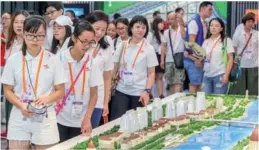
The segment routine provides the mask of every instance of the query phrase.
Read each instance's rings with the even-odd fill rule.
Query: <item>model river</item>
[[[178,146],[173,148],[169,148],[169,150],[199,150],[203,149],[224,150],[230,149],[237,144],[237,142],[251,135],[252,132],[254,127],[250,125],[232,123],[229,125],[223,123],[223,124],[220,125],[210,130],[206,130],[192,136],[184,143]],[[246,111],[247,115],[247,116],[239,120],[250,122],[258,122],[258,101],[254,101],[251,105],[249,105]]]

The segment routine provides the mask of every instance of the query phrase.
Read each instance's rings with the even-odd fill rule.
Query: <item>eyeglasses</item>
[[[43,15],[46,15],[47,16],[51,14],[52,16],[53,13],[57,11],[58,10],[52,10],[54,11],[47,12]]]
[[[93,40],[89,42],[87,41],[83,41],[78,38],[77,39],[85,46],[93,46],[97,43]]]
[[[36,38],[37,41],[43,41],[45,39],[45,35],[35,35],[29,34],[25,34],[26,39],[30,41],[32,41]]]

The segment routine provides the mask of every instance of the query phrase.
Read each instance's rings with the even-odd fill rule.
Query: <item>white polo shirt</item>
[[[125,55],[127,57],[125,57],[127,64],[127,68],[131,69],[131,70],[133,74],[133,84],[129,86],[125,84],[125,80],[121,74],[120,75],[121,80],[119,82],[117,88],[117,90],[125,94],[135,96],[140,96],[144,89],[146,89],[147,82],[148,78],[148,68],[154,67],[158,65],[158,62],[154,48],[149,43],[145,38],[143,47],[138,56],[136,60],[136,63],[134,68],[132,68],[132,65],[140,47],[142,42],[139,43],[133,46],[129,45],[130,38],[127,42],[127,47]],[[118,47],[115,53],[114,58],[114,62],[117,63],[120,61],[120,74],[124,69],[122,60],[119,60],[120,54],[122,51],[123,42]],[[121,58],[122,59],[123,59],[123,54]]]
[[[70,37],[68,37],[65,41],[61,47],[57,46],[58,49],[57,50],[56,56],[57,55],[63,51],[67,50],[68,48],[69,40],[70,42]]]
[[[252,36],[248,45],[246,49],[243,54],[242,58],[241,59],[241,68],[251,68],[258,67],[258,31],[254,30],[253,30],[249,33],[252,33]],[[239,55],[242,51],[250,35],[248,34],[247,33],[245,37],[245,30],[241,31],[239,35],[238,34],[233,37],[233,43],[234,47],[237,47],[237,52]]]
[[[41,69],[40,70],[38,83],[38,87],[36,93],[37,97],[46,96],[50,95],[54,90],[54,85],[57,85],[62,84],[67,82],[67,79],[63,68],[61,63],[59,59],[51,53],[45,50]],[[17,97],[21,99],[21,95],[23,94],[22,79],[22,51],[19,51],[11,56],[7,61],[2,77],[1,82],[3,84],[12,85],[13,87],[14,93]],[[34,57],[32,57],[27,51],[27,53],[25,57],[27,61],[31,79],[32,83],[33,86],[34,84],[37,72],[38,64],[40,59],[41,53],[44,51],[42,50],[38,56]],[[56,116],[53,105],[48,108],[49,119],[50,118],[56,118]],[[30,86],[30,82],[28,74],[27,68],[26,66],[25,71],[26,84]],[[22,117],[23,117],[21,113],[17,113],[20,115],[15,117],[18,119]],[[12,107],[15,108],[11,111],[15,111],[20,110],[16,107]]]
[[[244,24],[242,23],[240,24],[236,27],[236,28],[234,32],[233,37],[236,36],[238,36],[244,29]]]
[[[5,54],[5,58],[6,60],[13,54],[19,51],[22,47],[23,43],[18,43],[18,42],[15,38],[13,42],[13,43],[10,47],[9,49],[6,49]]]
[[[195,20],[191,20],[189,24],[188,25],[188,32],[189,36],[191,34],[197,35],[199,30],[197,22]],[[207,31],[207,25],[206,21],[205,21],[201,19],[201,22],[203,26],[203,31],[204,35],[203,33],[204,39],[206,39]]]
[[[160,56],[161,54],[161,45],[163,44],[158,44],[158,42],[154,34],[155,33],[150,32],[149,33],[146,39],[147,39],[148,42],[152,45],[155,50],[155,52],[159,54]],[[163,34],[160,34],[161,38],[161,43],[166,43],[166,42],[165,38]]]
[[[112,71],[114,67],[113,60],[112,61],[113,56],[112,54],[113,50],[111,46],[109,46],[105,49],[100,48],[96,56],[96,57],[93,58],[93,64],[99,67],[100,71],[102,75],[102,77],[98,79],[103,81],[101,82],[104,83],[103,74],[104,71]],[[104,84],[98,86],[98,99],[96,104],[96,108],[103,108],[104,98],[104,93],[105,95],[104,88]],[[89,49],[87,53],[91,55],[92,55],[93,51],[96,48],[94,47],[93,47]]]
[[[207,77],[214,77],[218,75],[224,74],[226,71],[226,66],[224,63],[222,47],[223,47],[223,42],[218,42],[212,52],[212,49],[219,37],[213,41],[211,38],[205,40],[202,46],[205,49],[206,53],[206,57],[210,58],[210,64],[205,61],[204,66],[204,71],[205,71],[204,75]],[[227,53],[234,53],[234,49],[232,41],[230,38],[227,38]],[[210,53],[211,53],[211,57],[210,57]]]
[[[62,60],[63,68],[64,66],[66,76],[69,80],[70,81],[66,83],[65,88],[66,88],[65,95],[66,95],[71,86],[69,67],[68,63],[71,63],[71,66],[73,74],[73,80],[75,80],[77,76],[88,57],[89,55],[89,60],[87,64],[86,78],[85,81],[84,86],[85,86],[83,98],[81,98],[81,93],[83,81],[83,71],[80,75],[74,87],[75,87],[75,99],[68,99],[66,100],[66,104],[63,109],[59,114],[57,118],[58,123],[63,125],[66,126],[73,127],[77,127],[77,128],[81,127],[81,123],[88,108],[88,104],[90,99],[90,87],[96,87],[103,84],[102,80],[99,79],[103,77],[97,65],[93,64],[93,60],[91,56],[90,55],[86,53],[84,57],[79,62],[73,59],[70,52],[70,48],[67,48],[67,49],[61,52],[57,55]],[[78,118],[72,117],[72,111],[71,113],[72,107],[72,102],[76,100],[83,101],[83,113],[82,113],[80,118]]]
[[[184,50],[184,39],[182,37],[180,29],[181,28],[179,25],[177,30],[171,29],[171,38],[172,42],[173,50],[174,54],[176,53],[183,52]],[[169,31],[170,29],[167,29],[164,33],[165,40],[167,44],[167,49],[166,62],[174,62],[173,56],[172,54],[172,50],[170,44]]]

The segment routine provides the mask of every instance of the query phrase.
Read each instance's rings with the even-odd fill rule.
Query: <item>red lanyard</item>
[[[211,51],[210,52],[210,59],[212,57],[212,53],[214,50],[216,46],[220,40],[221,39],[220,36],[214,44]],[[206,47],[209,47],[208,46],[209,41],[208,41]],[[207,49],[209,48],[205,48]]]
[[[37,91],[38,84],[40,71],[43,59],[44,54],[44,50],[40,50],[42,51],[41,54],[39,62],[37,67],[36,78],[34,83],[34,87],[33,88],[35,94]],[[22,58],[22,82],[23,90],[26,94],[27,90],[25,75],[25,60],[26,62],[25,57],[24,55]]]
[[[248,44],[249,46],[247,47],[252,48],[252,36],[251,39]],[[246,33],[244,34],[246,42],[247,43],[249,35],[248,38]]]
[[[139,55],[139,54],[141,51],[144,44],[144,39],[143,39],[140,47],[135,57],[132,65],[132,69],[135,67],[136,61]],[[123,55],[123,62],[124,68],[126,66],[125,57],[126,53],[126,49],[128,48],[125,48]]]
[[[93,50],[92,55],[94,58],[95,58],[98,53],[99,49],[99,43],[96,48]]]
[[[87,63],[89,60],[89,54],[87,58],[87,59],[83,66],[82,65],[83,69],[83,79],[81,92],[81,96],[83,97],[85,89],[85,85],[86,75],[86,67]],[[75,86],[74,88],[75,84],[73,81],[73,76],[72,67],[71,63],[68,63],[70,76],[71,88],[72,88],[72,92],[75,96]]]

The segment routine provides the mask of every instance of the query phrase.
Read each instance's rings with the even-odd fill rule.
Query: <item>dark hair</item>
[[[95,33],[94,29],[90,23],[88,21],[80,20],[81,21],[77,21],[79,22],[75,25],[74,30],[72,34],[75,38],[77,38],[85,31],[87,31]],[[68,47],[73,46],[74,46],[74,41],[73,43],[72,37],[69,42]]]
[[[31,15],[39,15],[39,13],[33,10],[28,10],[28,13]]]
[[[11,46],[16,36],[16,33],[14,31],[13,26],[15,18],[19,15],[22,15],[26,17],[30,15],[29,14],[28,12],[23,10],[18,10],[20,11],[16,11],[12,16],[12,17],[9,29],[8,30],[8,34],[6,46],[6,49],[9,49]]]
[[[121,23],[127,26],[129,26],[129,22],[127,18],[119,18],[119,20],[118,18],[115,22],[116,27],[118,23]]]
[[[161,14],[160,11],[156,11],[153,13],[153,17],[154,17],[158,14]]]
[[[65,12],[67,12],[71,13],[74,18],[76,17],[75,12],[72,10],[68,10]]]
[[[103,21],[107,23],[107,27],[108,27],[109,19],[108,15],[103,12],[104,11],[99,10],[95,10],[95,11],[89,14],[86,18],[86,20],[92,24],[93,24],[98,21]],[[104,36],[97,42],[99,43],[101,48],[106,49],[109,45],[107,41],[105,40],[105,36]]]
[[[255,14],[253,13],[249,13],[245,15],[242,19],[242,23],[245,25],[246,22],[250,20],[253,20],[251,21],[255,22]]]
[[[128,31],[128,35],[131,36],[132,36],[132,31],[131,30],[133,27],[135,23],[137,23],[144,24],[146,27],[146,32],[144,36],[146,38],[148,34],[149,30],[148,22],[146,18],[144,16],[138,15],[134,17],[133,17],[129,24]]]
[[[225,25],[223,21],[219,18],[214,18],[212,19],[211,19],[209,23],[209,27],[206,38],[208,38],[206,39],[210,38],[211,34],[212,35],[210,31],[210,27],[213,20],[214,22],[214,20],[219,22],[221,26],[223,29],[220,33],[221,38],[221,42],[223,42],[226,36],[225,33]]]
[[[27,31],[25,32],[36,33],[39,29],[42,24],[43,26],[46,34],[47,26],[47,25],[43,17],[38,15],[32,15],[28,17],[27,17],[24,22],[24,26],[23,28],[24,32]],[[25,57],[26,53],[27,46],[25,42],[25,41],[23,42],[22,51],[22,52]]]
[[[201,3],[199,7],[199,11],[202,10],[200,9],[208,6],[211,5],[213,6],[213,3],[208,1],[205,1]]]
[[[179,7],[175,9],[175,13],[179,13],[180,11],[184,11],[184,9],[180,7]]]
[[[45,8],[45,12],[46,11],[48,7],[53,7],[57,10],[62,10],[60,9],[64,10],[64,6],[63,2],[47,2],[47,4]]]
[[[58,47],[57,49],[58,44],[62,45],[61,46],[63,45],[66,40],[66,39],[70,37],[72,33],[71,28],[70,26],[65,26],[65,33],[66,31],[65,36],[63,42],[63,43],[58,43],[60,42],[56,39],[55,38],[53,35],[53,39],[52,41],[51,52],[54,54],[58,53],[57,52]]]
[[[113,15],[113,19],[116,20],[121,17],[121,14],[120,13],[116,13]]]
[[[157,18],[155,19],[154,19],[152,27],[153,27],[154,35],[156,38],[158,42],[158,44],[161,44],[161,41],[160,32],[158,28],[158,24],[161,23],[163,23],[164,22],[162,18]],[[163,29],[162,32],[163,34]]]

